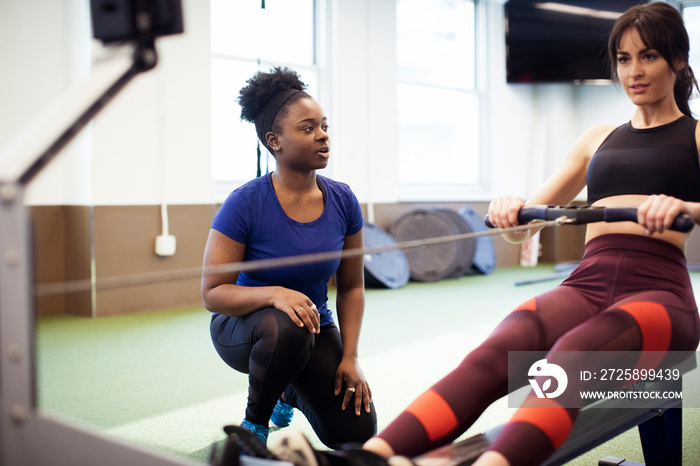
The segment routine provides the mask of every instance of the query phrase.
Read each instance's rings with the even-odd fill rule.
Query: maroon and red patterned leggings
[[[399,455],[414,456],[451,442],[464,432],[490,404],[508,393],[508,351],[547,351],[548,362],[556,361],[558,351],[695,351],[700,338],[700,321],[683,252],[667,242],[637,235],[610,234],[594,238],[587,243],[584,256],[579,266],[561,285],[521,305],[502,321],[489,337],[461,362],[458,367],[416,399],[380,435]],[[579,409],[557,406],[555,399],[547,399],[548,408],[529,408],[527,400],[503,428],[489,448],[504,455],[513,466],[540,464],[562,444],[572,429]]]

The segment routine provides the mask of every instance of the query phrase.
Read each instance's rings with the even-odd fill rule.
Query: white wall
[[[30,204],[72,204],[119,205],[168,203],[193,204],[212,202],[212,183],[210,178],[209,33],[209,2],[198,0],[184,0],[183,4],[186,26],[185,34],[161,38],[157,43],[159,63],[156,69],[136,77],[107,107],[81,135],[29,187],[27,198]],[[45,108],[65,91],[88,81],[91,53],[100,54],[101,46],[91,41],[89,1],[83,0],[0,0],[0,64],[0,148]]]
[[[32,121],[48,104],[58,98],[65,91],[85,79],[89,71],[89,30],[85,30],[85,23],[90,20],[84,2],[76,0],[37,0],[30,2],[18,0],[0,0],[0,106],[0,148]],[[89,195],[90,186],[89,181],[90,161],[88,155],[89,134],[84,133],[65,150],[60,158],[41,174],[33,185],[29,197],[50,204],[59,203],[79,203]],[[71,182],[76,179],[82,182]]]
[[[95,121],[91,129],[65,151],[30,187],[30,204],[197,204],[214,202],[210,168],[210,132],[209,1],[183,0],[186,34],[160,38],[157,44],[160,60],[157,68],[135,79]],[[331,109],[335,155],[330,175],[351,185],[362,202],[398,202],[394,0],[329,0],[330,34],[329,69],[334,79]],[[471,200],[484,200],[503,194],[529,195],[554,169],[579,134],[596,122],[622,123],[632,115],[628,100],[612,86],[512,85],[505,84],[505,51],[501,0],[488,0],[484,5],[484,66],[479,70],[484,86],[484,117],[490,128],[483,146],[487,162],[487,186]],[[91,46],[87,0],[0,0],[0,147],[63,90],[86,78]]]
[[[182,2],[185,19],[185,34],[161,37],[155,44],[160,58],[156,68],[136,78],[95,121],[93,153],[93,202],[98,205],[111,204],[195,204],[211,202],[212,184],[210,177],[210,90],[209,2],[198,0],[186,0]]]

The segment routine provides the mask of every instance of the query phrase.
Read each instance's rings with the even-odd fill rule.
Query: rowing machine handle
[[[637,222],[637,207],[606,207],[602,208],[592,207],[583,207],[583,208],[548,206],[544,206],[529,206],[521,208],[518,214],[518,220],[519,224],[523,225],[535,220],[554,220],[562,216],[568,216],[574,220],[573,224],[581,224],[601,221],[610,222],[628,221]],[[695,222],[691,216],[684,214],[679,214],[669,228],[674,231],[689,232],[694,228]],[[495,228],[486,214],[484,221],[487,228]]]

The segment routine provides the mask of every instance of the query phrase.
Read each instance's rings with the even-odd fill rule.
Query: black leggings
[[[343,444],[364,442],[376,433],[377,427],[376,413],[372,404],[370,414],[362,410],[358,417],[351,406],[341,410],[344,389],[337,397],[334,393],[334,381],[337,368],[342,358],[342,342],[338,328],[333,324],[320,327],[320,334],[312,334],[304,327],[300,328],[284,313],[271,306],[242,317],[230,317],[219,314],[212,315],[210,330],[213,342],[218,353],[229,366],[240,372],[249,374],[248,403],[245,416],[248,421],[267,426],[278,397],[284,392],[286,401],[303,412],[321,441],[330,448],[336,448]]]
[[[698,344],[700,323],[684,256],[678,248],[663,241],[634,235],[605,235],[589,241],[581,264],[562,285],[523,304],[502,321],[488,338],[465,358],[457,368],[419,397],[380,434],[398,454],[413,456],[453,441],[475,421],[487,406],[508,393],[508,351],[548,351],[547,362],[559,363],[564,351],[694,351]],[[540,464],[566,439],[578,414],[578,408],[520,409],[504,427],[489,448],[504,455],[513,466]]]

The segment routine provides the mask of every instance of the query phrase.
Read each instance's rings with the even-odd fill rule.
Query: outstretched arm
[[[525,205],[544,205],[548,204],[561,205],[569,205],[586,185],[586,174],[589,162],[592,156],[606,137],[610,134],[614,127],[609,125],[597,125],[585,132],[574,144],[562,163],[554,173],[535,193],[526,203],[522,198],[509,196],[495,199],[490,204],[488,213],[490,221],[499,228],[509,228],[518,225],[518,211]],[[523,243],[540,229],[534,226],[533,228],[516,232],[503,233],[504,239],[513,243]]]

